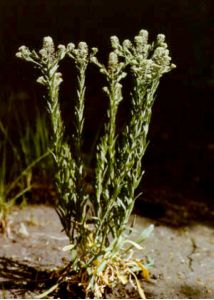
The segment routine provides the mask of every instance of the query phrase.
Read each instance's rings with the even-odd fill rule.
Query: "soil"
[[[148,256],[154,260],[154,264],[150,271],[150,279],[141,283],[147,298],[158,298],[162,299],[173,298],[214,298],[214,228],[212,223],[203,221],[214,221],[214,212],[213,207],[208,209],[205,204],[188,200],[185,205],[178,196],[176,201],[168,201],[170,197],[169,190],[165,195],[165,205],[155,202],[142,203],[138,201],[136,207],[137,216],[136,221],[136,236],[150,224],[154,224],[155,228],[150,238],[145,241],[143,251],[136,251],[136,256]],[[61,250],[69,242],[63,232],[57,215],[53,207],[46,205],[28,205],[22,209],[15,207],[10,217],[10,229],[8,236],[0,235],[0,298],[33,298],[53,284],[50,275],[54,268],[65,265],[68,260],[67,254]],[[111,298],[139,298],[138,293],[127,288],[122,293],[117,291],[112,295],[107,295]],[[156,190],[153,195],[156,200],[160,196],[160,191]],[[147,216],[142,216],[143,207]],[[206,217],[208,213],[210,218]]]

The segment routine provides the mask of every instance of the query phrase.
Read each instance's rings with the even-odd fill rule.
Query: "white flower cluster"
[[[75,45],[73,43],[69,43],[67,47],[67,52],[70,57],[74,60],[77,65],[83,65],[84,63],[85,67],[86,67],[90,61],[91,60],[96,59],[95,56],[98,51],[98,49],[96,48],[92,48],[91,51],[89,51],[88,46],[86,42],[79,42],[78,46],[75,49]]]
[[[22,46],[17,50],[19,50],[16,54],[17,57],[34,63],[36,65],[41,67],[48,62],[51,63],[56,63],[63,59],[66,54],[67,50],[65,46],[64,45],[60,45],[58,46],[56,52],[55,49],[54,43],[52,38],[48,36],[43,38],[43,45],[42,49],[39,50],[38,53],[35,51],[30,51],[26,46]]]
[[[21,46],[16,54],[17,57],[27,61],[31,62],[38,68],[42,71],[43,76],[40,76],[37,80],[37,82],[43,85],[47,85],[47,78],[53,78],[53,74],[54,76],[55,84],[59,85],[62,81],[61,73],[57,72],[59,62],[67,55],[74,59],[75,63],[78,65],[84,64],[86,67],[90,60],[95,58],[95,54],[97,53],[98,49],[93,47],[90,54],[87,44],[84,42],[80,42],[76,48],[73,43],[69,43],[66,48],[66,46],[60,44],[56,49],[52,38],[48,36],[43,38],[43,47],[38,52],[29,50],[29,48],[25,46]],[[49,72],[47,77],[45,73],[45,72]]]
[[[20,50],[16,53],[16,57],[23,59],[27,61],[31,61],[30,57],[31,55],[31,51],[26,46],[22,46],[17,50]]]
[[[171,63],[171,58],[169,55],[169,51],[165,42],[165,35],[161,34],[158,34],[156,42],[152,44],[148,44],[148,32],[145,30],[141,30],[138,35],[134,39],[134,43],[127,39],[121,44],[117,36],[111,36],[111,44],[114,51],[118,56],[124,58],[126,64],[130,65],[132,72],[134,76],[140,78],[146,82],[148,82],[156,78],[160,78],[164,73],[168,72],[176,66]]]

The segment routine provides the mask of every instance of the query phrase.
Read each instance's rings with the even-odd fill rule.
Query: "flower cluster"
[[[63,45],[58,45],[56,52],[55,49],[54,43],[51,37],[44,37],[43,41],[43,45],[42,49],[39,50],[38,53],[34,50],[30,51],[28,47],[24,46],[22,46],[17,50],[19,50],[16,54],[17,57],[27,61],[35,63],[35,65],[40,66],[41,69],[43,65],[48,62],[53,64],[58,62],[64,58],[66,54],[67,50],[65,46]]]
[[[62,81],[62,76],[60,72],[56,72],[58,68],[59,61],[60,61],[65,57],[67,50],[65,46],[63,45],[58,45],[57,50],[55,50],[55,48],[54,43],[51,37],[44,37],[43,40],[43,47],[37,52],[33,50],[31,52],[28,47],[24,46],[22,46],[17,50],[19,50],[16,54],[17,57],[34,64],[34,66],[40,70],[42,74],[42,76],[38,77],[37,82],[45,86],[49,85],[48,84],[48,79],[52,78],[54,82],[53,83],[54,86],[59,86]]]
[[[135,77],[140,77],[146,82],[150,82],[156,77],[160,78],[164,74],[175,68],[175,64],[171,64],[171,58],[169,55],[169,51],[165,42],[165,35],[159,34],[155,43],[151,44],[148,43],[148,32],[145,30],[141,30],[138,35],[134,39],[134,43],[127,39],[121,44],[117,36],[111,36],[111,41],[112,47],[117,55],[124,58],[126,63],[130,65],[132,72]]]
[[[91,60],[96,59],[96,57],[95,56],[98,51],[98,49],[96,48],[92,48],[91,51],[89,51],[87,43],[83,42],[79,42],[79,43],[76,48],[75,45],[73,43],[69,43],[67,46],[67,55],[73,59],[77,65],[85,66],[86,67],[90,61]]]

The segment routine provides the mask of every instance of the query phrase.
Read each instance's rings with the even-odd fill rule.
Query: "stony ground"
[[[136,253],[141,256],[147,255],[154,259],[154,266],[151,270],[151,275],[148,282],[143,281],[142,284],[147,298],[159,298],[163,299],[170,298],[214,298],[214,228],[209,226],[198,223],[177,227],[171,227],[153,219],[137,216],[136,223],[136,236],[151,223],[155,224],[155,228],[150,238],[145,241],[144,245],[145,249]],[[0,235],[0,298],[23,298],[32,297],[41,292],[41,288],[45,281],[50,279],[48,273],[51,269],[61,265],[66,259],[65,254],[61,249],[69,243],[62,230],[56,213],[53,208],[43,205],[35,205],[33,206],[28,206],[23,209],[15,208],[10,218],[11,222],[9,237]],[[133,293],[131,297],[138,298],[137,294]],[[118,298],[125,298],[125,294],[121,297],[117,295]],[[127,298],[130,298],[130,294],[127,294]]]

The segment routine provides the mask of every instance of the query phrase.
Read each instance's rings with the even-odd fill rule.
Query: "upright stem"
[[[82,138],[84,122],[84,114],[85,92],[85,79],[86,65],[77,62],[78,78],[78,82],[77,99],[75,107],[75,131],[74,138],[75,152],[76,168],[75,172],[76,180],[76,187],[78,192],[77,197],[78,195],[78,201],[83,201],[83,195],[84,193],[83,188],[84,168],[84,164],[82,158]],[[79,217],[81,220],[82,216],[82,212],[80,211],[79,211]]]

